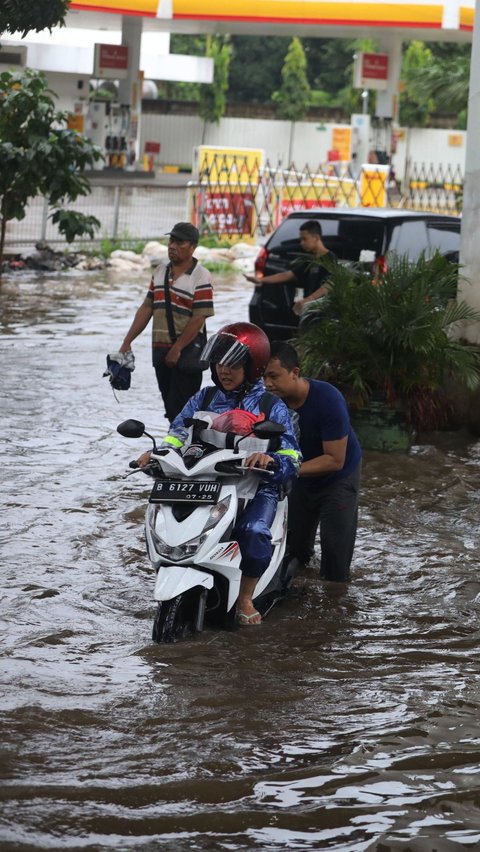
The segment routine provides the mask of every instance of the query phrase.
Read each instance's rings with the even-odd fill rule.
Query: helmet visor
[[[217,364],[234,368],[244,366],[247,360],[249,354],[249,350],[247,346],[239,341],[234,335],[226,333],[217,333],[210,338],[204,348],[200,356],[201,360],[206,361],[212,364]]]

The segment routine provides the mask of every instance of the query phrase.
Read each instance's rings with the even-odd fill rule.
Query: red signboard
[[[365,89],[385,90],[388,88],[389,76],[389,55],[385,53],[366,53],[360,52],[355,55],[354,64],[354,87]]]
[[[93,73],[94,77],[98,77],[112,79],[123,79],[127,76],[128,66],[128,45],[95,44],[94,57],[94,69]]]
[[[362,58],[361,76],[365,80],[388,80],[388,54],[367,53],[363,53]]]
[[[251,192],[239,193],[212,193],[206,192],[204,198],[204,213],[211,230],[216,233],[251,235],[253,231],[253,197]]]

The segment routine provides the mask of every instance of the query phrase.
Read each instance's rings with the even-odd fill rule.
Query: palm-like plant
[[[312,305],[301,324],[297,341],[304,370],[308,375],[316,375],[341,387],[352,407],[361,407],[373,397],[381,396],[390,407],[403,407],[410,425],[417,429],[439,428],[447,413],[443,390],[446,379],[451,376],[472,390],[480,386],[480,350],[453,337],[452,332],[463,324],[480,321],[480,313],[454,298],[460,268],[437,253],[434,257],[413,263],[402,257],[390,258],[388,269],[377,283],[359,268],[332,265],[330,271],[331,286],[327,296]]]

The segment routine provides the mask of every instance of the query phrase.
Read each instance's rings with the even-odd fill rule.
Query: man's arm
[[[303,462],[300,467],[299,475],[302,477],[319,476],[342,470],[345,463],[348,435],[338,440],[322,442],[323,454]]]
[[[153,305],[151,306],[145,302],[138,308],[132,323],[123,341],[119,350],[121,353],[125,353],[131,349],[131,343],[141,334],[148,324],[153,314]]]
[[[261,278],[254,276],[245,275],[246,279],[257,286],[262,286],[263,284],[282,283],[297,280],[294,274],[291,270],[287,270],[287,271],[267,276],[261,277]]]
[[[316,300],[324,296],[328,293],[329,288],[328,284],[324,284],[308,296],[295,302],[292,308],[293,312],[297,314],[302,314],[303,310],[308,303]]]
[[[176,365],[180,358],[182,350],[190,343],[193,341],[202,327],[205,321],[205,316],[192,316],[189,320],[183,331],[176,341],[168,351],[165,358],[165,362],[166,366],[172,367]]]

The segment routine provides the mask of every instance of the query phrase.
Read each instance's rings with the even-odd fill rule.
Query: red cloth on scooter
[[[263,421],[266,418],[264,412],[256,415],[249,411],[236,408],[223,413],[214,419],[212,423],[212,428],[220,432],[231,432],[242,436],[249,435],[252,431],[252,426],[256,423]]]

